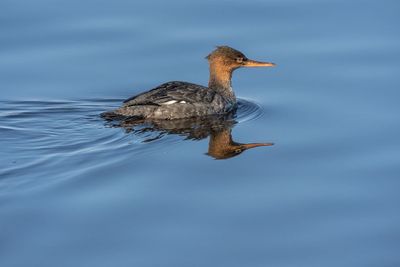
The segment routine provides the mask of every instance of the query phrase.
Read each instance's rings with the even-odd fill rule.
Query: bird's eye
[[[236,58],[237,63],[242,63],[243,62],[243,58],[241,57],[237,57],[239,58]]]

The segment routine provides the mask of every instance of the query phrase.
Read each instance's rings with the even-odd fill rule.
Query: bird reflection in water
[[[233,113],[226,115],[212,116],[186,119],[166,120],[142,120],[135,117],[128,118],[122,117],[105,118],[108,126],[123,128],[126,132],[140,135],[147,133],[156,133],[156,136],[144,140],[143,142],[150,142],[159,139],[168,134],[184,136],[186,140],[200,140],[209,137],[209,145],[207,154],[215,159],[226,159],[234,157],[249,149],[262,146],[270,146],[274,143],[240,143],[233,141],[231,132],[237,122]]]

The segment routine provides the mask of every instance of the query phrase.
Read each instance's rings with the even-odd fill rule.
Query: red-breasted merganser
[[[233,71],[241,67],[274,67],[275,63],[257,61],[248,59],[243,53],[227,46],[220,46],[205,58],[209,61],[210,76],[209,80],[208,87],[181,81],[173,81],[165,83],[147,92],[145,92],[125,100],[122,106],[114,111],[103,113],[104,117],[122,116],[133,117],[137,117],[145,119],[178,119],[228,113],[236,108],[236,98],[231,85],[231,79]]]

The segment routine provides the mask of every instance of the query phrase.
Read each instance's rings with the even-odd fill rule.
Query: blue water
[[[400,193],[400,120],[400,37],[398,29],[400,5],[398,1],[285,0],[215,1],[89,1],[18,1],[2,0],[0,9],[0,266],[231,266],[325,266],[363,266],[391,267],[400,266]],[[97,114],[119,106],[123,99],[167,81],[182,80],[206,85],[208,78],[206,56],[216,45],[230,45],[254,59],[276,62],[278,66],[272,69],[245,69],[234,72],[233,86],[241,104],[237,116],[226,129],[232,133],[233,140],[240,143],[273,142],[273,146],[255,148],[226,159],[216,160],[209,152],[209,138],[188,138],[188,134],[146,130],[146,124],[133,131],[106,123]]]

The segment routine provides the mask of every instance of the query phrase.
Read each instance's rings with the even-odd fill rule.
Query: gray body
[[[142,117],[146,119],[178,119],[203,116],[218,114],[223,114],[232,111],[236,106],[236,99],[227,99],[219,94],[216,90],[211,89],[207,87],[186,82],[176,81],[172,81],[163,84],[149,91],[130,98],[124,101],[123,106],[112,112],[117,115]]]

